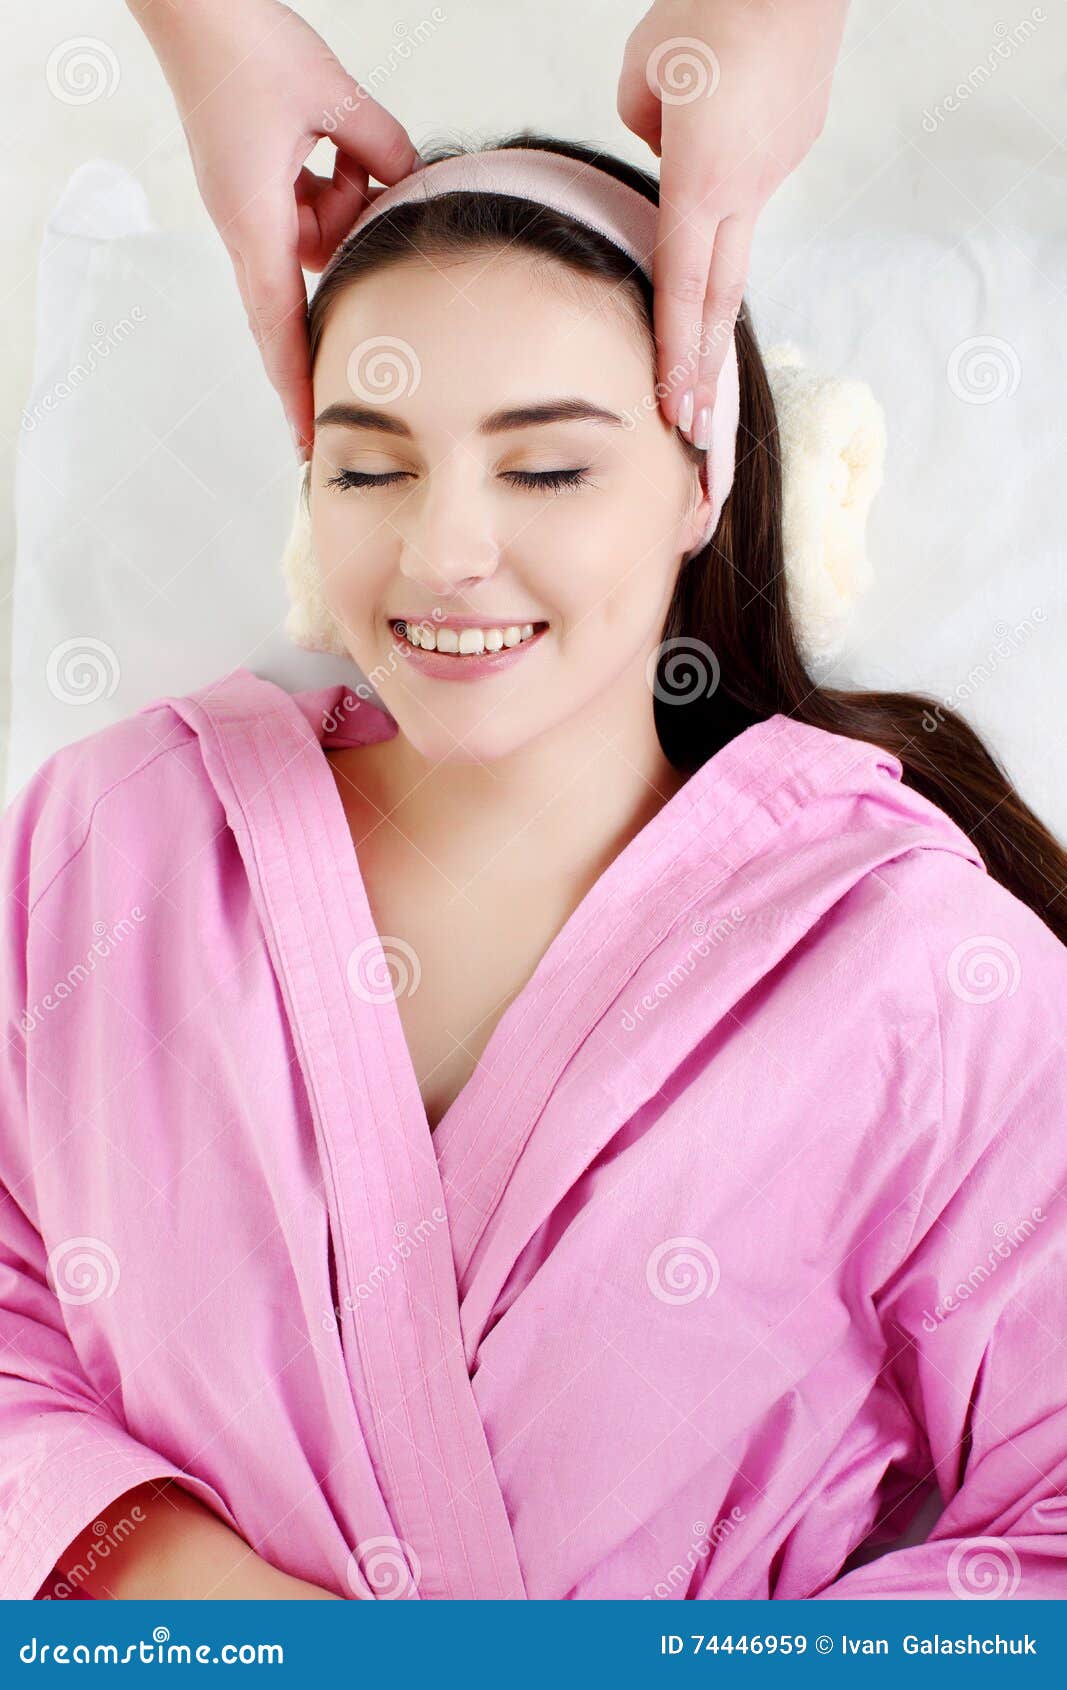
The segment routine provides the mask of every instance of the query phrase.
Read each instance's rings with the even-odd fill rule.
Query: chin
[[[417,715],[408,708],[397,718],[400,731],[414,750],[428,763],[486,765],[508,756],[533,736],[532,730],[521,731],[517,725],[494,721],[491,716],[484,720],[471,722],[469,732],[459,718],[448,719],[442,710],[442,720]]]

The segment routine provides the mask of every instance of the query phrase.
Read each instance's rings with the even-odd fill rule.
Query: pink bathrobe
[[[373,742],[396,731],[391,717],[335,687],[293,695],[241,668],[195,695],[162,701],[51,756],[3,815],[0,1118],[0,1596],[34,1597],[68,1544],[97,1517],[102,1547],[123,1530],[119,1495],[145,1479],[178,1478],[274,1565],[352,1598],[553,1598],[1067,1597],[1067,952],[1039,919],[988,876],[965,834],[902,782],[893,755],[777,716],[748,729],[707,762],[617,857],[573,913],[494,1030],[479,1067],[431,1137],[392,990],[418,989],[418,960],[398,935],[378,938],[324,747]],[[921,1504],[936,1522],[926,1541],[894,1549]]]

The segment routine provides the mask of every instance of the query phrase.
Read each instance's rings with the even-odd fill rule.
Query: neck
[[[668,762],[656,736],[650,692],[644,685],[620,711],[617,695],[566,718],[508,755],[488,761],[425,758],[401,733],[371,746],[331,754],[343,778],[359,789],[361,822],[383,837],[398,831],[419,856],[462,886],[475,876],[518,888],[568,873],[595,878],[685,782],[686,777]]]

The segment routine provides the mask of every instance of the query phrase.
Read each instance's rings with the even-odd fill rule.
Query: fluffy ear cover
[[[789,343],[772,347],[764,356],[777,414],[782,462],[784,551],[789,603],[802,652],[807,659],[830,657],[839,649],[856,599],[871,584],[873,573],[866,547],[866,523],[873,498],[883,480],[886,439],[885,414],[866,382],[823,376],[809,369],[801,352]]]
[[[310,462],[301,467],[296,505],[289,535],[282,557],[281,565],[290,603],[284,630],[294,644],[309,650],[345,656],[346,650],[335,621],[328,610],[322,588],[321,576],[312,547],[307,481],[310,473]]]

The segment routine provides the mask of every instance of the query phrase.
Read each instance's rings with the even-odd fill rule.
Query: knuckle
[[[715,311],[723,315],[735,316],[739,310],[743,300],[744,291],[743,284],[735,282],[722,285],[714,291],[712,302]]]
[[[669,297],[685,305],[699,304],[703,302],[707,288],[707,272],[701,273],[690,268],[667,278],[665,290]]]
[[[406,166],[411,150],[411,142],[403,132],[398,131],[392,134],[381,150],[381,154],[377,162],[383,165],[387,174],[393,176]],[[376,169],[375,174],[381,175]]]
[[[261,342],[272,338],[287,324],[294,314],[294,309],[286,295],[269,285],[258,285],[251,303],[251,313],[258,322],[258,338]]]

